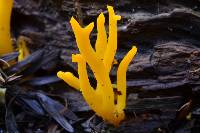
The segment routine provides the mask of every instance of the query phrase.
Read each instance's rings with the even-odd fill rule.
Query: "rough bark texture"
[[[119,23],[119,32],[118,49],[116,58],[119,62],[127,52],[133,45],[137,45],[138,49],[138,53],[136,57],[132,62],[127,73],[128,98],[126,111],[128,116],[135,112],[140,117],[135,119],[131,118],[128,122],[123,123],[117,130],[113,129],[114,132],[148,132],[158,132],[161,130],[169,131],[169,127],[173,130],[178,130],[178,126],[170,126],[171,120],[175,118],[176,110],[187,101],[191,99],[195,102],[194,107],[198,107],[198,97],[200,85],[200,2],[197,0],[120,0],[114,2],[83,0],[85,1],[53,0],[15,0],[15,4],[12,17],[12,23],[13,37],[17,38],[21,35],[31,38],[32,42],[29,46],[33,51],[44,48],[47,55],[52,53],[60,59],[56,59],[43,65],[43,70],[50,70],[53,68],[73,71],[76,75],[76,65],[71,62],[71,54],[78,52],[73,33],[69,23],[71,16],[75,16],[85,25],[95,20],[100,12],[107,14],[106,4],[114,5],[116,12],[122,16],[122,20]],[[69,100],[69,106],[76,112],[85,112],[90,110],[78,92],[73,92],[69,91],[66,95]],[[116,67],[111,72],[112,79],[115,83]],[[95,31],[90,37],[95,41],[96,36]],[[188,132],[184,128],[180,131]],[[149,116],[144,118],[144,114]],[[93,76],[91,75],[91,81]]]

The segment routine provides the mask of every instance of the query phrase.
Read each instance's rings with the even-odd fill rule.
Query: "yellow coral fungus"
[[[3,54],[5,54],[13,51],[12,43],[10,33],[10,22],[11,12],[12,10],[13,0],[0,0],[0,55]]]
[[[114,13],[113,7],[108,6],[109,18],[109,36],[107,40],[107,36],[104,24],[106,20],[102,12],[97,19],[97,27],[98,33],[95,47],[96,51],[91,47],[90,40],[89,36],[94,26],[94,22],[90,24],[83,29],[76,20],[72,17],[70,22],[72,26],[76,39],[76,40],[80,53],[76,55],[72,55],[72,61],[78,63],[78,70],[79,78],[75,77],[72,73],[68,72],[61,72],[61,71],[57,73],[58,77],[62,79],[71,86],[82,92],[84,98],[91,108],[95,111],[97,115],[102,117],[105,120],[117,126],[125,117],[124,113],[124,109],[126,105],[126,73],[128,66],[132,59],[136,55],[137,49],[134,45],[132,48],[123,59],[119,65],[117,73],[117,84],[115,86],[120,94],[116,96],[114,89],[109,76],[110,71],[112,67],[117,48],[117,21],[122,18]],[[87,63],[92,70],[97,81],[97,85],[95,90],[91,85],[89,81],[86,66]],[[115,99],[117,101],[115,104]]]
[[[30,41],[29,38],[22,36],[20,36],[17,41],[17,44],[19,53],[18,60],[19,62],[23,60],[29,56],[30,54],[28,47],[27,49],[27,45],[26,41]]]

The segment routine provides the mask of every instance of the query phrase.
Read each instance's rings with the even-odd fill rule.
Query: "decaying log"
[[[128,98],[127,99],[127,103],[126,112],[129,113],[133,112],[138,113],[144,112],[146,111],[150,111],[150,112],[155,110],[156,111],[166,112],[169,111],[175,112],[182,103],[183,97],[178,96],[168,97],[147,98],[138,98],[137,95],[133,94],[129,94]],[[84,112],[89,111],[91,110],[88,105],[83,99],[83,98],[79,92],[70,92],[72,93],[67,93],[64,95],[68,98],[69,102],[69,107],[70,107],[72,111],[79,112]]]
[[[138,98],[137,95],[133,94],[129,94],[127,101],[127,106],[125,110],[126,114],[126,122],[122,123],[122,125],[118,128],[112,130],[112,132],[138,133],[140,132],[142,133],[150,131],[154,131],[157,132],[161,127],[166,129],[162,130],[168,131],[169,126],[168,123],[169,123],[176,117],[176,113],[177,109],[181,106],[183,101],[183,97],[178,96],[168,97],[147,98]],[[88,105],[84,102],[83,98],[80,93],[76,92],[71,92],[73,93],[67,93],[66,96],[68,99],[70,109],[78,113],[85,112],[90,112],[91,110]],[[170,131],[174,130],[171,127]]]
[[[118,40],[118,49],[116,59],[120,62],[127,51],[135,44],[138,48],[138,54],[129,67],[127,74],[128,101],[126,111],[128,115],[132,112],[136,112],[136,114],[145,114],[145,112],[158,111],[164,112],[159,117],[168,124],[171,119],[175,118],[175,112],[187,99],[192,99],[195,104],[195,107],[199,107],[198,97],[200,96],[200,17],[200,4],[199,0],[157,0],[153,1],[141,0],[133,0],[103,1],[92,1],[87,0],[78,2],[79,10],[82,10],[80,18],[84,25],[96,20],[96,18],[100,12],[104,12],[107,16],[106,4],[115,5],[116,12],[122,16],[122,21],[119,21]],[[55,57],[59,57],[58,61],[54,59],[47,61],[48,63],[41,64],[43,71],[51,71],[54,67],[54,72],[58,70],[70,71],[77,75],[77,68],[76,64],[71,62],[71,53],[78,53],[76,42],[69,22],[70,18],[77,15],[74,5],[74,0],[61,0],[57,1],[53,0],[15,0],[15,4],[12,19],[12,25],[13,37],[17,38],[21,35],[25,36],[31,39],[33,43],[28,46],[32,52],[41,49],[45,50],[44,58],[46,58],[53,53]],[[152,132],[164,125],[159,119],[149,119],[145,121],[143,119],[139,122],[136,120],[127,122],[116,131],[121,132],[136,132]],[[84,101],[80,93],[70,92],[69,86],[64,86],[67,91],[65,95],[69,101],[69,107],[76,112],[86,112],[90,111],[89,107]],[[116,79],[116,66],[111,72],[112,81],[115,83]],[[96,35],[95,31],[91,34],[92,43],[95,42]],[[93,73],[89,73],[92,81],[94,81]]]

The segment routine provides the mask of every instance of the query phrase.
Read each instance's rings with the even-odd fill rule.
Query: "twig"
[[[4,73],[2,69],[0,67],[0,72],[4,77],[6,79],[9,77]]]
[[[0,62],[2,62],[8,66],[9,67],[10,67],[9,63],[2,59],[0,59]]]

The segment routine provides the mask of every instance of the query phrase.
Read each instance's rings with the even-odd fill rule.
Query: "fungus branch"
[[[121,19],[121,16],[115,15],[113,8],[114,7],[108,6],[109,18],[109,36],[107,40],[107,36],[104,24],[106,20],[102,12],[97,19],[97,27],[98,33],[96,42],[95,46],[95,50],[92,48],[89,37],[94,26],[94,23],[90,23],[89,25],[84,28],[82,28],[76,20],[72,17],[70,22],[76,38],[76,40],[80,53],[76,55],[72,55],[72,61],[78,63],[78,70],[79,78],[75,77],[72,73],[68,72],[58,72],[58,77],[62,79],[71,86],[76,89],[81,91],[86,101],[89,105],[96,113],[96,114],[100,116],[105,120],[115,125],[119,125],[120,121],[124,119],[124,110],[126,103],[126,73],[128,66],[132,59],[135,55],[137,51],[137,47],[133,47],[127,54],[121,62],[118,69],[117,74],[117,90],[122,94],[117,96],[117,101],[115,104],[115,96],[114,89],[109,76],[110,71],[112,67],[116,52],[117,48],[117,21]],[[97,84],[96,89],[92,88],[89,81],[87,71],[86,64],[88,64],[93,72],[95,77],[97,80]]]

